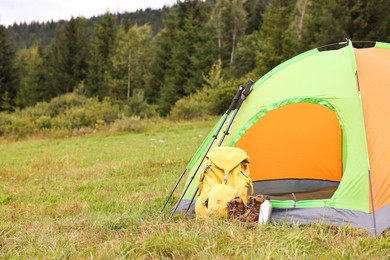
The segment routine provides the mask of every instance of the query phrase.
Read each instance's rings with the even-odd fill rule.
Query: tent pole
[[[245,100],[247,96],[251,93],[252,89],[253,81],[250,79],[249,79],[245,88],[242,92],[239,100],[238,101],[233,115],[229,122],[228,126],[227,126],[219,143],[218,146],[221,146],[225,137],[229,134],[229,130],[242,104]],[[194,200],[197,193],[198,193],[199,187],[197,187],[197,188],[191,199],[191,200],[185,212],[185,214],[187,214]],[[202,179],[201,181],[203,181],[204,177],[204,175]]]
[[[185,188],[180,198],[171,213],[169,217],[169,219],[171,218],[176,211],[184,196],[191,184],[193,180],[200,168],[203,162],[209,151],[213,145],[219,134],[228,117],[232,110],[236,108],[237,104],[237,103],[242,95],[243,90],[244,92],[244,86],[240,85],[237,92],[232,101],[229,107],[225,113],[221,122],[218,128],[214,134],[211,141],[206,150],[193,175],[192,175],[190,180],[188,184]],[[164,209],[171,197],[178,185],[184,175],[188,169],[188,164],[187,166],[181,177],[175,186],[165,204],[163,208]]]
[[[377,233],[376,221],[375,212],[374,202],[372,186],[372,182],[370,170],[368,170],[369,183],[370,191],[371,202],[372,210],[373,223],[374,227],[375,236],[378,236]]]

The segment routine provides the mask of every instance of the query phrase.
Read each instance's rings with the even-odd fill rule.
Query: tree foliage
[[[390,41],[390,16],[388,15],[390,11],[390,5],[383,0],[359,0],[355,1],[351,0],[324,1],[312,0],[308,8],[308,14],[307,21],[304,32],[304,42],[306,46],[313,47],[317,47],[326,44],[342,41],[348,38],[356,41],[363,40],[382,41],[386,42]]]
[[[21,108],[35,105],[37,102],[44,101],[48,100],[47,92],[45,90],[45,76],[44,65],[43,50],[39,44],[35,44],[35,45],[29,48],[24,48],[19,51],[17,62],[19,68],[20,78],[20,85],[17,94],[16,102]]]
[[[18,76],[16,68],[15,60],[16,56],[15,49],[9,38],[6,28],[0,24],[0,111],[4,110],[11,111],[14,104],[13,100],[16,97],[18,85]]]
[[[152,71],[159,75],[157,84],[152,82],[152,88],[159,89],[159,96],[157,101],[162,115],[167,115],[175,102],[182,97],[194,93],[197,88],[202,84],[202,77],[213,63],[216,57],[215,49],[209,46],[213,46],[214,34],[211,26],[207,23],[210,10],[208,4],[201,1],[190,1],[181,3],[172,8],[165,21],[165,27],[158,39],[156,55],[153,64]]]
[[[56,95],[72,92],[79,84],[85,80],[88,69],[88,38],[85,25],[85,20],[81,18],[74,18],[72,17],[70,21],[64,24],[58,28],[54,44],[53,44],[50,68],[52,83],[51,88],[55,89]]]
[[[134,26],[126,30],[126,26],[123,25],[118,29],[115,42],[112,53],[110,55],[110,61],[112,68],[110,71],[108,83],[114,97],[118,99],[127,99],[131,97],[134,90],[132,89],[144,89],[148,71],[147,67],[151,60],[149,53],[151,45],[152,33],[150,25],[145,25],[140,27]]]
[[[106,14],[88,19],[78,17],[65,21],[25,24],[15,24],[6,28],[0,25],[0,110],[11,111],[18,108],[26,108],[67,93],[75,93],[115,104],[129,103],[132,111],[142,114],[138,109],[144,109],[149,116],[157,108],[161,115],[169,115],[173,106],[176,114],[195,114],[186,111],[195,110],[200,111],[202,106],[215,113],[224,112],[224,105],[229,103],[238,86],[250,76],[255,80],[285,60],[303,51],[331,43],[343,41],[347,38],[357,41],[361,40],[390,41],[390,5],[384,0],[240,0],[185,0],[159,10],[146,9],[131,13]],[[204,103],[209,98],[214,101]]]
[[[219,58],[226,67],[232,66],[234,62],[235,50],[237,45],[243,37],[245,32],[246,26],[246,13],[244,7],[244,1],[240,0],[217,0],[215,5],[213,11],[211,18],[214,23],[217,32],[218,38],[218,44]]]
[[[89,68],[87,76],[86,94],[89,96],[97,96],[101,101],[105,96],[109,96],[113,93],[108,87],[107,80],[108,82],[111,65],[110,60],[110,56],[115,42],[116,30],[114,26],[114,16],[107,12],[95,27],[93,37],[91,43],[91,57],[89,61]]]
[[[264,21],[258,36],[259,43],[258,48],[256,51],[256,71],[261,75],[267,72],[285,60],[294,55],[294,36],[293,31],[289,28],[294,17],[293,14],[295,0],[274,0],[268,5],[264,14]]]

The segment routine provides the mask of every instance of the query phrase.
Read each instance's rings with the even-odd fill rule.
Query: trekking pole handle
[[[251,92],[252,90],[253,80],[249,79],[248,78],[247,84],[244,90],[242,91],[241,96],[237,104],[237,107],[235,108],[239,109],[243,102]]]
[[[229,131],[235,117],[242,104],[247,97],[251,92],[252,91],[252,87],[253,81],[250,79],[249,79],[245,88],[241,93],[240,99],[237,102],[237,103],[234,114],[228,125],[223,133],[225,133],[224,134],[221,139],[218,146],[221,146],[224,140],[225,136],[229,135]]]
[[[231,111],[236,107],[237,103],[241,96],[243,91],[244,91],[244,86],[242,85],[240,85],[238,90],[231,103],[226,113],[229,114],[230,114]]]
[[[252,79],[248,79],[247,84],[247,89],[249,86],[249,90],[246,90],[249,92],[245,93],[245,94],[247,97],[252,90],[253,89],[253,85],[254,81]]]
[[[232,100],[232,101],[229,107],[225,113],[224,116],[223,122],[225,122],[225,121],[233,109],[235,109],[237,105],[237,103],[241,97],[244,90],[244,86],[242,85],[240,85],[236,94]],[[219,126],[219,127],[215,133],[214,132],[213,138],[217,139],[218,135],[224,124],[222,122]]]

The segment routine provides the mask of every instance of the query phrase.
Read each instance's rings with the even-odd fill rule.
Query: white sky
[[[176,0],[0,0],[0,24],[6,26],[11,25],[15,22],[17,23],[24,22],[29,23],[33,21],[37,22],[56,21],[63,19],[64,20],[70,20],[71,16],[76,17],[81,16],[86,18],[103,14],[107,11],[113,13],[129,11],[127,12],[133,12],[140,9],[145,9],[149,7],[153,9],[158,9],[163,7],[164,5],[171,6],[176,3]]]

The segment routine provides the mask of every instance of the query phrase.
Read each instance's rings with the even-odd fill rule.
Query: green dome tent
[[[279,65],[253,84],[253,89],[239,109],[230,128],[221,145],[239,147],[246,151],[250,158],[251,177],[254,182],[255,194],[265,194],[270,196],[273,209],[272,220],[294,222],[305,224],[316,222],[338,225],[346,224],[367,229],[372,235],[378,235],[390,226],[390,44],[376,42],[374,47],[357,49],[353,47],[352,42],[347,41],[346,46],[339,49],[322,51],[314,49],[301,54]],[[212,141],[221,137],[222,133],[214,136],[218,127],[226,128],[232,115],[226,115],[226,121],[221,119],[207,137],[186,168],[190,174],[187,180],[186,187],[174,211],[185,211],[197,189],[202,161],[209,148],[216,146]]]

